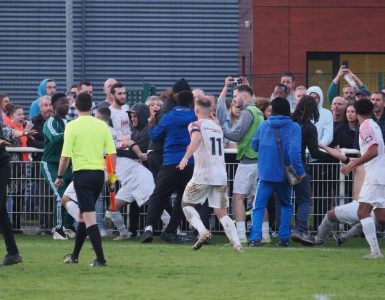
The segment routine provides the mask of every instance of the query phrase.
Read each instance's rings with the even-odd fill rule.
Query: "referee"
[[[101,267],[106,265],[99,229],[96,222],[95,204],[102,190],[104,183],[104,170],[105,166],[104,157],[104,153],[111,155],[114,165],[116,158],[116,152],[114,143],[109,129],[106,123],[90,116],[90,112],[92,105],[91,96],[87,93],[80,93],[75,100],[75,105],[78,112],[79,118],[69,123],[66,127],[64,135],[64,143],[55,185],[60,187],[63,183],[63,176],[68,166],[70,159],[72,160],[74,188],[79,202],[80,216],[76,236],[75,245],[72,254],[68,255],[64,258],[64,263],[78,263],[78,257],[85,240],[88,234],[94,250],[96,254],[96,259],[89,265],[92,267]]]

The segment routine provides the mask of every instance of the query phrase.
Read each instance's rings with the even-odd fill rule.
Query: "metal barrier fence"
[[[8,191],[7,207],[15,230],[30,234],[51,230],[54,226],[53,219],[55,200],[53,193],[48,184],[40,174],[40,162],[26,161],[28,162],[11,161],[11,180]],[[318,226],[326,212],[333,207],[351,201],[353,176],[345,177],[340,172],[340,163],[311,163],[307,165],[312,178],[312,196],[313,206],[312,211],[309,217],[309,231],[316,231]],[[231,200],[232,188],[236,170],[238,165],[236,161],[234,151],[226,151],[226,161],[228,176],[228,180],[230,204],[229,212],[232,216]],[[97,209],[98,223],[105,228],[108,233],[112,233],[114,229],[111,224],[103,224],[103,220],[105,209],[108,205],[108,194],[104,190],[97,204]],[[215,233],[222,233],[222,228],[212,211],[209,218],[210,230]],[[279,213],[274,210],[274,199],[272,198],[269,206],[270,220],[272,231],[276,228],[274,220],[276,215]],[[139,230],[143,230],[145,222],[147,206],[141,207],[139,222]],[[181,225],[181,231],[190,231],[191,229],[185,220]],[[249,198],[245,201],[249,210],[251,208],[253,200]],[[122,211],[127,222],[129,206]],[[294,209],[293,224],[295,223],[296,214]],[[159,223],[158,230],[162,230],[162,225]],[[293,192],[292,198],[295,204],[295,196]],[[357,153],[354,151],[349,151],[350,154]],[[249,219],[248,223],[249,227],[251,222]],[[34,149],[27,149],[30,151]]]

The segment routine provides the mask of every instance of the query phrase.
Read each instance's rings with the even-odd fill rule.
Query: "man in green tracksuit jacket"
[[[64,229],[70,230],[73,229],[73,220],[67,213],[61,202],[61,199],[66,188],[72,179],[72,171],[69,167],[63,177],[65,184],[59,188],[55,186],[54,182],[56,178],[61,154],[64,140],[64,130],[67,122],[66,115],[68,114],[69,104],[66,95],[61,93],[56,93],[51,99],[54,111],[54,116],[50,117],[45,123],[43,128],[44,140],[44,152],[41,163],[41,172],[54,194],[55,199],[54,212],[54,218],[55,230],[53,238],[59,240],[63,240],[67,239]]]

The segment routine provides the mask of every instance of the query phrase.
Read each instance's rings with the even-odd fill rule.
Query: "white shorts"
[[[183,202],[187,203],[196,204],[203,204],[208,198],[209,207],[216,208],[227,208],[229,205],[227,190],[227,185],[219,186],[209,185],[203,184],[199,184],[189,181],[185,189],[183,196]]]
[[[234,180],[233,191],[233,193],[247,195],[255,195],[258,178],[258,164],[256,163],[254,164],[239,164],[237,168]]]
[[[75,191],[73,182],[71,182],[67,187],[64,193],[64,195],[68,197],[73,201],[77,203],[78,203],[77,196]]]
[[[122,157],[118,157],[116,165],[116,174],[121,185],[116,195],[116,199],[118,199],[130,203],[136,201],[140,208],[149,198],[152,194],[155,186],[152,173],[146,168],[138,162],[134,160],[127,158]]]
[[[361,202],[366,203],[378,208],[385,208],[385,185],[381,185],[367,184],[365,181],[360,191],[359,200],[357,201]]]
[[[334,208],[336,217],[339,222],[345,224],[351,225],[351,226],[359,222],[358,213],[359,202],[357,201],[353,201],[351,202],[343,205],[337,206]]]

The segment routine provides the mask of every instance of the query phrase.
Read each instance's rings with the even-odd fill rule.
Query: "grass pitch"
[[[370,251],[364,239],[356,238],[339,247],[335,246],[334,241],[329,241],[322,247],[308,248],[292,243],[290,248],[284,249],[268,246],[261,248],[246,248],[243,254],[234,252],[223,236],[213,238],[216,245],[206,246],[195,252],[191,250],[191,245],[172,245],[166,244],[157,239],[151,244],[141,244],[137,241],[113,241],[104,238],[103,243],[108,267],[93,269],[87,265],[95,258],[89,240],[84,246],[78,265],[63,265],[62,257],[71,252],[74,241],[55,241],[48,237],[22,236],[16,236],[24,260],[22,264],[9,267],[0,267],[0,300],[51,299],[207,299],[375,299],[384,299],[385,261],[365,261],[360,258]],[[385,241],[380,239],[380,245],[385,249]],[[0,248],[4,252],[3,240]]]

